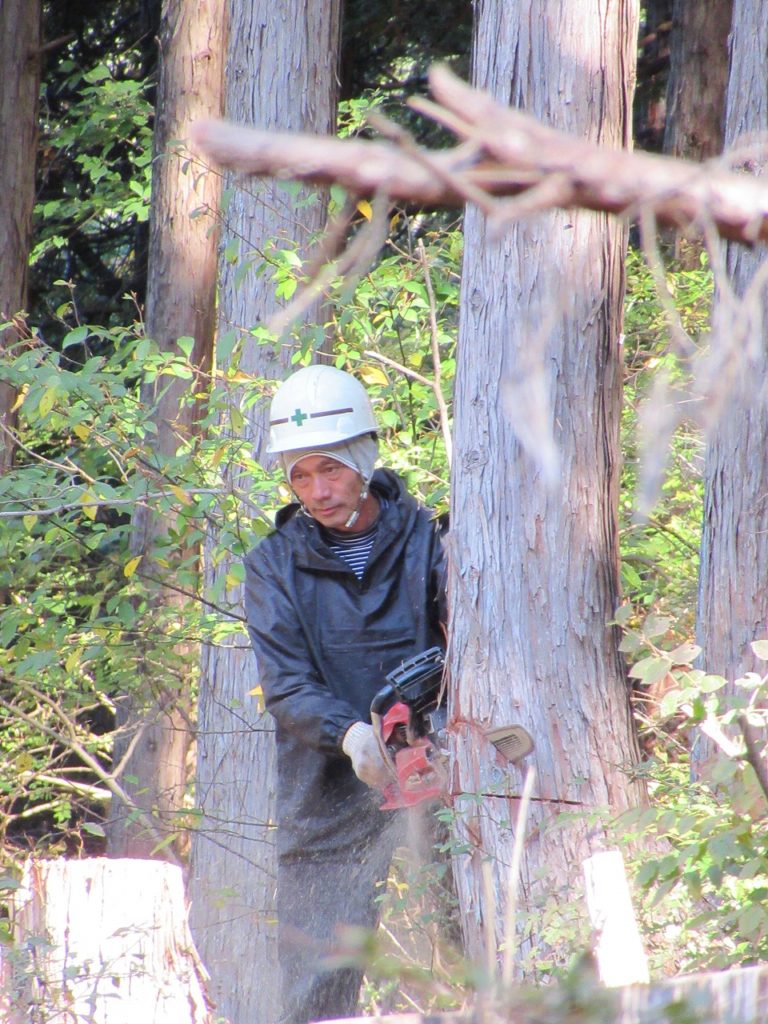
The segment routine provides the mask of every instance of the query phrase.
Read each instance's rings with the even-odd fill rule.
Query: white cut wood
[[[207,974],[199,959],[189,929],[181,870],[177,866],[157,861],[97,858],[77,861],[57,860],[28,862],[12,904],[13,956],[7,956],[3,978],[7,1000],[21,1020],[43,1020],[48,1024],[211,1024],[215,1018],[206,992]]]
[[[618,850],[609,850],[596,853],[585,859],[583,865],[587,906],[596,938],[594,950],[600,978],[606,986],[613,987],[649,983],[648,963],[639,932],[633,908],[622,855]]]

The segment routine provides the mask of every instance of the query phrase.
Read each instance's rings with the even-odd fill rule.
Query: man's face
[[[309,455],[299,461],[292,470],[290,483],[297,497],[311,516],[328,529],[343,530],[352,513],[357,509],[363,484],[360,474],[334,459],[321,455]],[[359,531],[361,527],[357,521],[351,532]]]

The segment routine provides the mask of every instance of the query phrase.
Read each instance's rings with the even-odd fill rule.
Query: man
[[[334,948],[338,926],[375,927],[378,919],[376,888],[386,877],[393,849],[398,840],[401,812],[381,812],[382,789],[391,778],[370,723],[370,703],[390,672],[406,658],[443,642],[444,596],[442,536],[446,525],[417,503],[392,471],[373,468],[378,455],[377,427],[367,392],[354,377],[329,366],[312,366],[299,370],[280,386],[272,402],[269,452],[277,453],[297,501],[278,511],[275,528],[246,559],[246,614],[266,705],[276,721],[278,780],[278,933],[284,1024],[297,1024],[355,1014],[362,972],[351,968],[326,969],[318,962]]]

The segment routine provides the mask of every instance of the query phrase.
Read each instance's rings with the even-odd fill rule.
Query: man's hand
[[[353,769],[360,780],[372,788],[383,790],[393,779],[391,771],[384,758],[372,726],[362,722],[356,722],[347,730],[342,743],[342,749],[351,760]]]

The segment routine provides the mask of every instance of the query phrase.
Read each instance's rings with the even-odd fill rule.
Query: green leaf
[[[151,855],[154,855],[167,847],[178,838],[178,833],[174,832],[167,835],[155,845],[151,851]]]
[[[193,350],[194,349],[195,339],[189,336],[183,336],[177,339],[177,345],[189,361],[191,359]]]
[[[668,617],[651,614],[645,620],[643,624],[642,630],[644,634],[649,640],[663,635],[670,629],[671,621]]]
[[[106,838],[106,833],[102,825],[94,822],[86,822],[88,821],[82,823],[81,828],[85,833],[101,838]]]
[[[682,692],[676,689],[668,692],[664,695],[659,703],[659,714],[663,720],[670,717],[677,713],[682,697]]]
[[[762,661],[768,661],[768,639],[753,641],[750,645],[756,657]]]
[[[659,681],[667,675],[672,667],[672,662],[667,655],[659,656],[654,655],[641,660],[631,667],[628,674],[633,678],[637,678],[647,686]]]
[[[55,403],[58,396],[58,389],[54,386],[46,389],[43,393],[38,404],[38,411],[41,417],[47,416],[51,411]]]
[[[216,348],[216,359],[219,367],[226,367],[229,363],[238,339],[237,331],[229,330],[219,335]]]
[[[752,903],[738,915],[738,929],[742,936],[749,938],[754,936],[758,937],[762,937],[766,924],[766,912],[761,904]]]
[[[701,646],[686,642],[682,644],[669,653],[669,657],[674,665],[685,665],[690,664],[698,657],[701,652]]]
[[[66,334],[62,341],[62,351],[74,345],[81,344],[85,341],[89,334],[89,329],[87,325],[80,325]]]

